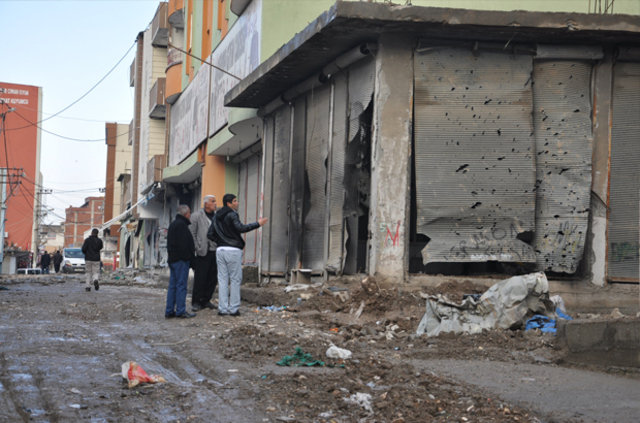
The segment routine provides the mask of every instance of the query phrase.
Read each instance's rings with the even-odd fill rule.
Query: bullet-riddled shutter
[[[590,87],[592,64],[586,61],[547,59],[534,62],[534,124],[536,140],[537,175],[536,180],[536,226],[534,242],[539,270],[571,273],[575,273],[583,256],[590,204],[592,143],[591,104]]]
[[[329,123],[331,92],[331,86],[327,84],[310,91],[307,95],[307,115],[305,167],[305,182],[308,188],[304,206],[302,263],[303,267],[317,271],[324,271],[324,266],[326,246],[325,237],[327,221],[326,207],[327,203],[327,172],[329,129]]]
[[[613,114],[611,144],[610,187],[610,208],[608,226],[608,278],[614,280],[640,280],[639,271],[639,218],[639,194],[640,180],[638,167],[640,163],[640,62],[617,62],[614,67],[613,104]]]
[[[423,251],[423,262],[465,262],[495,260],[500,261],[534,262],[535,254],[531,246],[520,239],[534,231],[535,181],[535,168],[531,86],[532,56],[450,47],[421,46],[415,52],[415,159],[417,202],[417,231],[428,236],[430,240]]]

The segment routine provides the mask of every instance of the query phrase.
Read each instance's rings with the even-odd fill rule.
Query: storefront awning
[[[202,169],[202,163],[198,159],[198,150],[196,150],[183,161],[177,165],[167,167],[163,169],[163,182],[170,183],[189,183],[194,181],[201,175]]]

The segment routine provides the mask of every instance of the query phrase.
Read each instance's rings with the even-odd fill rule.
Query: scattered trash
[[[344,288],[333,286],[329,286],[331,287],[327,287],[328,290],[332,292],[344,291],[348,291],[348,288]]]
[[[550,301],[552,301],[555,306],[556,309],[560,309],[561,311],[566,313],[566,310],[564,301],[560,295],[555,295],[550,297]]]
[[[70,392],[77,394],[81,394],[81,391],[76,388],[72,388],[71,387]]]
[[[296,346],[294,355],[290,356],[285,356],[279,361],[275,364],[282,366],[323,366],[326,364],[322,361],[316,360],[310,354],[303,351],[301,347]]]
[[[611,315],[612,318],[617,319],[625,317],[625,315],[620,312],[619,307],[618,309],[617,307],[612,310]]]
[[[314,285],[306,284],[291,284],[293,285],[289,285],[284,288],[284,291],[288,293],[293,291],[300,290],[305,290],[314,287],[318,287],[321,285],[319,284],[312,284]]]
[[[551,318],[547,316],[537,314],[532,317],[528,319],[525,325],[525,331],[533,329],[540,329],[544,333],[556,333],[556,320]],[[559,307],[556,310],[556,315],[560,318],[567,320],[572,320],[572,318],[561,311]]]
[[[75,404],[69,404],[69,407],[75,409],[85,409],[89,408],[85,405],[77,404],[73,403]]]
[[[288,310],[286,309],[289,307],[285,306],[275,306],[271,305],[273,306],[265,306],[259,307],[256,309],[257,311],[262,310],[270,311],[271,312],[276,312]]]
[[[347,398],[344,399],[345,402],[359,405],[360,406],[370,413],[374,413],[371,404],[371,395],[367,393],[356,393]]]
[[[355,311],[354,318],[357,319],[360,317],[363,311],[365,306],[365,302],[363,301],[361,301],[359,308]]]
[[[129,361],[122,364],[122,377],[128,381],[128,387],[132,388],[136,386],[141,383],[156,383],[167,382],[162,376],[158,375],[148,375],[135,361]]]
[[[330,345],[332,346],[328,348],[326,352],[326,356],[329,358],[340,359],[350,359],[352,356],[352,352],[349,350],[340,348],[334,345]]]
[[[548,297],[548,282],[543,272],[513,277],[495,284],[484,293],[477,302],[470,295],[459,304],[450,301],[441,295],[427,297],[426,306],[426,311],[417,329],[417,335],[435,336],[440,333],[451,332],[479,333],[484,329],[521,327],[524,323],[524,318],[532,313],[547,315],[553,315],[553,306]]]
[[[240,370],[236,369],[228,369],[228,371],[227,369],[228,373],[236,373]]]
[[[331,332],[336,333],[340,332],[339,331],[339,328],[335,327],[328,330]]]
[[[533,329],[540,329],[541,332],[546,333],[556,333],[556,322],[555,320],[543,315],[535,315],[528,320],[527,321],[525,327],[525,331]]]

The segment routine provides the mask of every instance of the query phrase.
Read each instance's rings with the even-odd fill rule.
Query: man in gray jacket
[[[216,199],[214,195],[206,195],[203,200],[203,208],[192,214],[190,219],[191,221],[189,228],[194,239],[196,254],[192,264],[194,271],[194,282],[192,294],[192,311],[196,312],[205,308],[215,309],[216,307],[210,302],[217,285],[217,275],[216,244],[207,238],[207,233],[216,210]]]

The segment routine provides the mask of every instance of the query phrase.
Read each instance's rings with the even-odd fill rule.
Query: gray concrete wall
[[[410,187],[410,169],[413,105],[413,54],[414,42],[413,38],[395,34],[383,34],[379,40],[379,48],[376,59],[375,99],[373,124],[372,155],[372,189],[370,213],[370,226],[372,234],[369,262],[369,273],[393,280],[404,281],[407,273],[409,249]]]
[[[566,347],[568,351],[566,360],[573,361],[628,367],[640,367],[640,319],[635,318],[612,320],[578,320],[568,321],[558,320],[558,340],[562,346]]]

